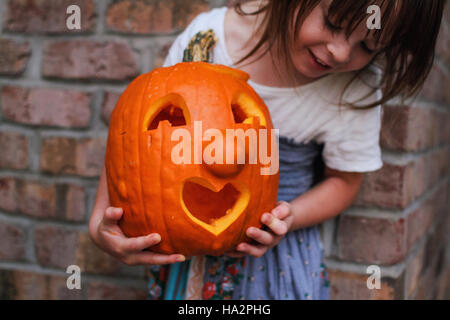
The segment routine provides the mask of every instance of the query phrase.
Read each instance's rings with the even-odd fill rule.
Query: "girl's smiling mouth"
[[[312,66],[319,70],[323,71],[331,69],[331,66],[327,65],[326,63],[319,59],[314,55],[310,49],[308,49],[308,51],[310,55],[310,61]]]

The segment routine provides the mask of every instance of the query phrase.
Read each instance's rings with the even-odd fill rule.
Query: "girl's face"
[[[364,68],[372,59],[381,48],[375,48],[376,44],[375,40],[371,34],[366,38],[367,32],[366,19],[362,22],[347,40],[345,31],[338,26],[334,26],[328,19],[328,8],[333,0],[323,0],[320,4],[316,6],[309,16],[305,19],[303,24],[299,31],[292,56],[292,60],[300,77],[307,79],[315,79],[331,73],[345,72],[358,70]]]

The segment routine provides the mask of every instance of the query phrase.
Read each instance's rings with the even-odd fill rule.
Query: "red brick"
[[[421,247],[415,254],[407,263],[406,272],[407,277],[406,280],[406,287],[408,298],[411,299],[418,286],[423,267],[424,257],[424,247]]]
[[[97,137],[93,138],[83,138],[79,139],[62,137],[51,137],[43,139],[41,150],[41,163],[40,167],[43,172],[54,174],[65,174],[86,176],[88,177],[99,176],[104,164],[104,156],[106,145],[106,139]]]
[[[426,239],[425,250],[424,265],[424,269],[435,269],[437,263],[439,259],[439,256],[445,247],[448,242],[448,230],[446,225],[442,223],[437,223],[433,232],[429,234],[428,238]],[[431,277],[434,279],[437,274],[436,270],[434,270],[435,275]],[[428,270],[424,270],[425,273]]]
[[[448,147],[438,149],[434,150],[429,156],[429,172],[430,176],[431,184],[435,184],[449,173],[450,159],[450,152]]]
[[[95,6],[93,0],[60,0],[56,1],[52,0],[9,0],[6,5],[4,24],[4,30],[16,32],[37,33],[78,33],[82,32],[93,31],[95,24]],[[69,16],[66,12],[68,6],[73,5],[71,4],[80,6],[81,24],[81,30],[69,30],[66,25],[66,20]]]
[[[120,285],[102,282],[93,281],[88,284],[88,298],[95,300],[141,300],[146,299],[147,293],[145,288],[136,288],[124,285]]]
[[[362,186],[354,203],[359,206],[377,206],[383,208],[406,208],[413,199],[415,194],[414,175],[414,162],[410,162],[405,165],[397,165],[385,163],[381,169],[377,171],[368,173],[364,175]]]
[[[18,206],[18,211],[30,216],[44,218],[55,217],[57,213],[56,200],[56,190],[54,186],[49,184],[44,184],[37,181],[29,181],[17,179],[16,182],[16,191]]]
[[[15,169],[24,169],[28,167],[28,163],[29,159],[28,154],[28,149],[29,145],[28,142],[27,137],[21,134],[13,132],[2,131],[0,134],[0,145],[2,150],[0,154],[0,168]]]
[[[141,34],[160,33],[170,33],[182,30],[190,23],[192,19],[200,13],[208,10],[209,6],[208,1],[202,0],[176,0],[166,1],[158,0],[154,1],[142,0],[120,0],[112,3],[108,8],[106,22],[108,28],[117,32]]]
[[[66,299],[82,299],[82,290],[68,290],[66,283],[67,277],[56,275],[52,275],[20,270],[0,270],[0,292],[0,299],[7,300],[44,300],[53,299],[57,300]]]
[[[112,111],[116,105],[121,95],[121,93],[111,92],[105,92],[103,96],[102,113],[102,117],[103,121],[107,124],[109,124],[110,116],[110,115]]]
[[[104,274],[116,274],[120,271],[121,263],[110,255],[103,251],[98,248],[92,241],[90,237],[87,233],[80,233],[78,237],[78,244],[76,254],[76,264],[85,272],[97,274],[97,273]]]
[[[210,10],[209,4],[207,0],[173,0],[175,4],[173,15],[173,25],[175,30],[184,30],[188,25],[195,17],[201,13]]]
[[[0,261],[11,260],[22,260],[25,258],[25,254],[26,230],[22,227],[17,226],[9,223],[0,221],[0,233],[1,237],[0,246]]]
[[[145,278],[145,269],[141,266],[130,266],[126,265],[97,247],[92,241],[88,233],[80,232],[78,236],[78,244],[76,254],[77,265],[85,272],[93,274],[114,275],[125,275],[140,278]]]
[[[86,79],[109,80],[123,80],[135,77],[139,74],[138,63],[138,58],[127,43],[123,41],[108,41],[72,40],[70,41],[63,40],[59,41],[46,42],[44,50],[42,70],[43,77],[70,79]]]
[[[435,63],[425,83],[423,88],[420,92],[421,97],[431,101],[440,103],[445,104],[450,104],[450,82],[449,77],[443,69],[439,65]]]
[[[433,202],[431,200],[426,201],[419,207],[409,214],[406,219],[407,223],[407,247],[412,248],[416,242],[423,238],[429,230],[434,217]]]
[[[85,200],[86,194],[84,188],[74,185],[70,185],[65,188],[66,189],[59,187],[66,192],[62,192],[61,198],[66,200],[61,202],[65,205],[65,217],[67,220],[80,222],[84,220],[86,209],[85,204]]]
[[[449,116],[448,118],[446,113],[441,111],[435,110],[430,110],[430,130],[431,142],[433,146],[437,146],[445,142],[441,140],[442,136],[442,131],[444,131],[445,125],[446,125],[450,124],[450,122],[442,122],[442,119],[449,120],[450,120]],[[441,127],[442,124],[444,124],[444,127]]]
[[[88,127],[91,115],[90,105],[91,101],[91,94],[83,92],[71,90],[65,90],[42,88],[26,88],[11,86],[3,86],[1,92],[1,105],[4,119],[24,124],[63,127],[70,127],[77,128]]]
[[[27,180],[9,177],[0,178],[0,209],[4,210],[8,212],[25,214],[37,218],[48,218],[62,220],[76,221],[78,222],[83,221],[85,213],[85,189],[79,186],[66,184],[56,184],[46,183],[39,181]]]
[[[0,75],[19,75],[24,71],[30,55],[30,47],[28,42],[20,42],[13,39],[0,38]]]
[[[404,299],[404,294],[403,285],[405,280],[404,273],[397,279],[385,278],[381,277],[380,289],[367,289],[367,280],[370,274],[364,275],[336,270],[329,269],[330,285],[330,300],[383,300]]]
[[[427,191],[431,184],[430,171],[428,159],[429,157],[423,156],[414,161],[414,182],[415,180],[414,187],[415,185],[414,192],[414,198],[418,198]]]
[[[156,45],[155,56],[153,63],[153,68],[157,68],[162,67],[163,64],[166,58],[173,43],[173,41],[169,41],[165,43],[164,43],[161,45],[160,46]]]
[[[34,243],[37,260],[41,266],[57,268],[66,270],[67,266],[76,264],[76,251],[78,244],[78,231],[68,230],[61,227],[46,225],[40,225],[35,228],[34,234],[35,233]]]
[[[340,259],[348,261],[382,264],[394,264],[405,258],[407,254],[406,229],[406,222],[401,218],[396,221],[385,219],[367,218],[347,215],[343,215],[339,220],[338,233],[338,255]]]
[[[381,135],[380,138],[380,143],[383,149],[405,151],[417,151],[429,148],[436,144],[437,139],[436,134],[438,126],[430,110],[416,107],[398,106],[391,106],[387,105],[384,109]]]
[[[422,273],[419,278],[419,281],[416,296],[415,294],[415,299],[418,300],[432,300],[433,291],[435,284],[436,279],[434,271],[434,269],[431,265],[429,266],[425,266],[425,267]]]
[[[415,194],[415,198],[420,196],[431,188],[443,178],[447,176],[450,170],[449,166],[450,160],[450,149],[447,147],[440,147],[442,148],[435,149],[431,152],[415,160],[414,165],[414,169],[415,173],[414,178]]]
[[[13,212],[17,210],[18,206],[17,200],[18,200],[16,189],[16,181],[14,178],[6,177],[0,177],[0,209],[10,212]]]
[[[0,276],[1,298],[10,300],[15,299],[15,300],[30,299],[45,299],[45,293],[47,280],[45,275],[29,272],[17,270],[0,270]]]
[[[407,144],[408,130],[408,124],[409,112],[410,108],[406,107],[398,106],[393,106],[385,105],[383,112],[382,125],[380,137],[380,145],[385,149],[395,150],[398,149],[403,150],[408,148]]]
[[[83,277],[83,273],[81,273],[81,289],[68,289],[67,284],[67,280],[70,275],[71,274],[67,274],[67,276],[49,276],[47,294],[48,295],[46,299],[55,300],[79,300],[83,299],[82,293],[84,288]]]
[[[437,54],[445,63],[450,64],[450,27],[448,22],[443,21],[441,25],[440,31],[438,36],[436,48],[436,52]]]
[[[435,115],[439,118],[436,121],[436,122],[439,128],[439,137],[438,135],[439,144],[446,144],[450,143],[450,114],[439,113],[439,114]]]
[[[449,209],[450,204],[449,191],[449,183],[442,183],[439,187],[434,194],[432,198],[433,199],[434,221],[444,224],[446,220],[449,216]],[[448,182],[448,177],[446,181]]]

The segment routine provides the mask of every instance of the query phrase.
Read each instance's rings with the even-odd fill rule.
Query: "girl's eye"
[[[371,54],[375,52],[375,50],[368,48],[366,43],[365,42],[361,42],[361,46],[365,52],[368,52],[366,53]]]
[[[328,16],[324,14],[324,20],[325,24],[329,30],[331,30],[332,33],[336,33],[342,30],[343,28],[339,26],[337,26],[332,23],[331,22]],[[361,46],[364,51],[368,54],[372,54],[376,51],[375,50],[368,48],[367,44],[365,42],[361,42]]]
[[[338,31],[342,30],[342,27],[336,26],[332,24],[327,16],[324,16],[324,20],[327,27],[332,31]]]

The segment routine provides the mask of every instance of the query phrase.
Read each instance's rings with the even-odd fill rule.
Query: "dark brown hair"
[[[381,23],[382,29],[367,30],[373,33],[377,43],[381,40],[385,45],[365,68],[355,71],[350,81],[345,86],[341,96],[341,103],[346,106],[362,108],[371,108],[398,96],[403,99],[414,96],[419,92],[430,71],[434,61],[436,40],[439,32],[445,0],[333,0],[329,8],[328,16],[335,26],[344,26],[345,35],[349,37],[359,24],[368,17],[366,10],[371,5],[375,4],[382,8]],[[244,1],[238,1],[234,6],[235,11],[241,15],[256,15],[264,13],[262,22],[260,26],[261,37],[255,46],[236,63],[241,63],[254,55],[259,49],[264,48],[261,57],[275,46],[279,50],[275,53],[286,62],[286,71],[294,69],[290,53],[293,47],[292,39],[296,39],[302,23],[318,4],[322,0],[269,0],[257,10],[252,12],[244,12],[241,6]],[[370,66],[376,62],[382,70],[381,80],[366,97],[361,98],[360,101],[372,94],[378,89],[382,89],[383,96],[380,100],[361,106],[352,103],[342,103],[342,98],[345,92],[354,80],[358,79],[362,80],[365,74],[374,72]],[[295,26],[294,33],[290,32],[292,25]],[[294,22],[295,15],[298,10],[298,14]],[[291,78],[295,81],[292,71]]]

